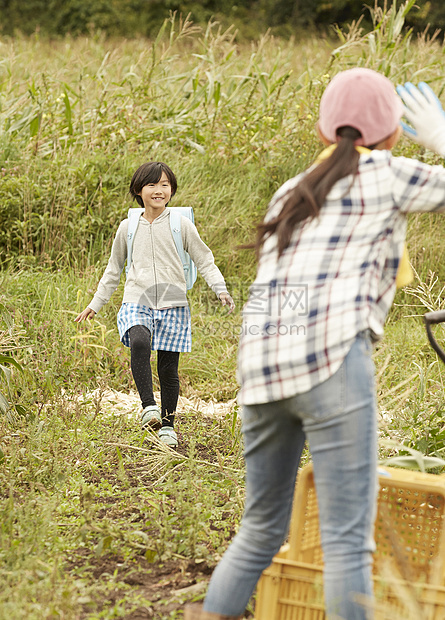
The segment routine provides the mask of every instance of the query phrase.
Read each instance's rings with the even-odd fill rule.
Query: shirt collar
[[[320,163],[329,157],[330,157],[333,152],[337,147],[337,144],[331,144],[321,152],[318,156],[315,161],[316,165]],[[360,146],[355,146],[355,149],[361,154],[367,154],[371,153],[371,150],[367,148]]]

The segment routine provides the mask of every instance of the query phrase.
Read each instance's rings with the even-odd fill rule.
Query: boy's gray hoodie
[[[177,251],[170,227],[170,209],[166,208],[164,212],[151,223],[141,216],[133,244],[132,261],[125,285],[123,303],[131,302],[157,309],[187,306],[186,285],[182,263]],[[217,295],[227,290],[223,276],[215,264],[212,252],[201,239],[195,226],[188,218],[181,216],[181,233],[184,249],[189,253],[197,268],[207,283]],[[120,224],[113,243],[110,259],[89,307],[97,313],[108,301],[118,286],[121,274],[127,258],[127,240],[128,218]]]

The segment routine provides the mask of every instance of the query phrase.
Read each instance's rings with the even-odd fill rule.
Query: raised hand
[[[445,114],[440,101],[431,88],[424,82],[420,82],[417,87],[409,81],[403,86],[398,86],[397,91],[405,106],[405,117],[409,124],[402,121],[402,127],[406,135],[416,142],[437,153],[445,157]]]

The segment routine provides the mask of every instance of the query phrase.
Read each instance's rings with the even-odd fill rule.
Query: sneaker
[[[171,447],[177,447],[178,443],[177,435],[173,427],[169,426],[165,426],[161,428],[158,434],[160,441]]]
[[[161,413],[159,407],[156,405],[151,405],[144,408],[141,414],[141,425],[143,429],[150,427],[151,429],[156,430],[160,428],[162,423],[161,420]]]

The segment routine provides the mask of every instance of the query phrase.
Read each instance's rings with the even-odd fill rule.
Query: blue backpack
[[[181,233],[181,216],[185,216],[194,223],[194,215],[192,207],[170,207],[170,227],[177,251],[183,266],[187,289],[190,290],[193,286],[197,277],[197,269],[189,254],[184,250]],[[144,208],[139,207],[128,209],[128,220],[129,218],[127,237],[127,264],[125,270],[127,276],[132,260],[132,250],[134,238],[139,223],[140,215],[144,212]]]

